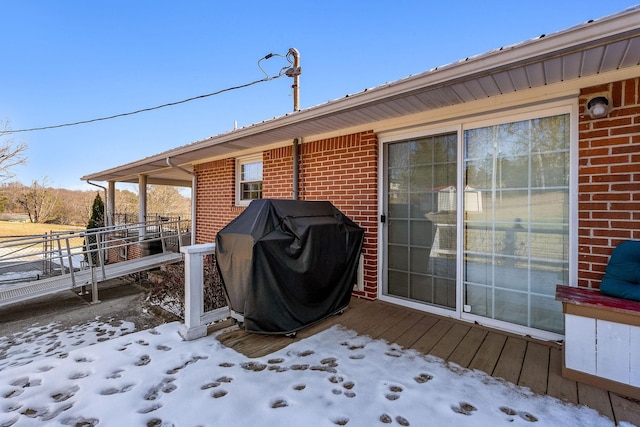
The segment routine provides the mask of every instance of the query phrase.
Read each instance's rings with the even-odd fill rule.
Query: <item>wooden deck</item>
[[[396,343],[407,349],[412,349],[450,361],[467,368],[480,370],[518,385],[527,387],[539,394],[546,394],[572,403],[587,405],[618,423],[625,421],[640,426],[640,402],[591,386],[566,379],[561,376],[562,358],[562,346],[558,343],[541,341],[418,311],[379,301],[368,301],[352,298],[349,308],[341,315],[334,316],[298,332],[295,338],[268,335],[252,334],[233,326],[217,337],[223,344],[252,358],[264,356],[285,347],[295,341],[303,339],[337,324],[373,338]]]

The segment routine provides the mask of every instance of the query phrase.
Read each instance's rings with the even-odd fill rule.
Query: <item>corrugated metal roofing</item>
[[[148,174],[148,183],[160,183],[190,185],[191,180],[185,173],[169,167],[166,160],[170,156],[172,163],[187,168],[200,159],[233,154],[237,151],[340,130],[492,97],[592,76],[640,65],[640,7],[634,7],[602,19],[585,23],[563,31],[492,51],[437,68],[319,105],[219,135],[104,171],[86,175],[83,180],[100,181],[137,182],[139,174]]]

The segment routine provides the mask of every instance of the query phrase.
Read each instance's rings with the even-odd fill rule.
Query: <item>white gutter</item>
[[[565,55],[570,52],[577,52],[615,41],[629,38],[631,34],[640,34],[640,5],[616,14],[576,26],[568,29],[474,56],[387,84],[376,87],[316,106],[265,121],[199,141],[124,165],[93,174],[88,177],[106,175],[148,164],[169,156],[176,156],[264,133],[315,119],[347,112],[382,100],[405,96],[415,91],[425,91],[448,86],[467,80],[477,79],[479,76],[519,67],[525,64],[538,62],[542,59]]]

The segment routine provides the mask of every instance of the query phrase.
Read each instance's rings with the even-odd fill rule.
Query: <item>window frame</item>
[[[248,206],[252,200],[258,200],[256,199],[242,199],[242,184],[248,182],[260,182],[262,185],[264,178],[264,172],[263,170],[259,181],[253,180],[242,181],[242,169],[244,165],[252,163],[261,163],[264,167],[263,157],[262,153],[253,154],[236,158],[235,183],[235,204],[238,206]],[[262,197],[262,189],[260,193]]]

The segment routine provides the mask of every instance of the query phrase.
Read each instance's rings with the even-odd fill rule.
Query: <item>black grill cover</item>
[[[230,309],[243,317],[246,331],[270,334],[288,334],[329,316],[347,307],[356,278],[359,256],[363,244],[364,230],[343,214],[329,202],[264,199],[252,201],[243,213],[217,233],[215,250],[217,263]]]

